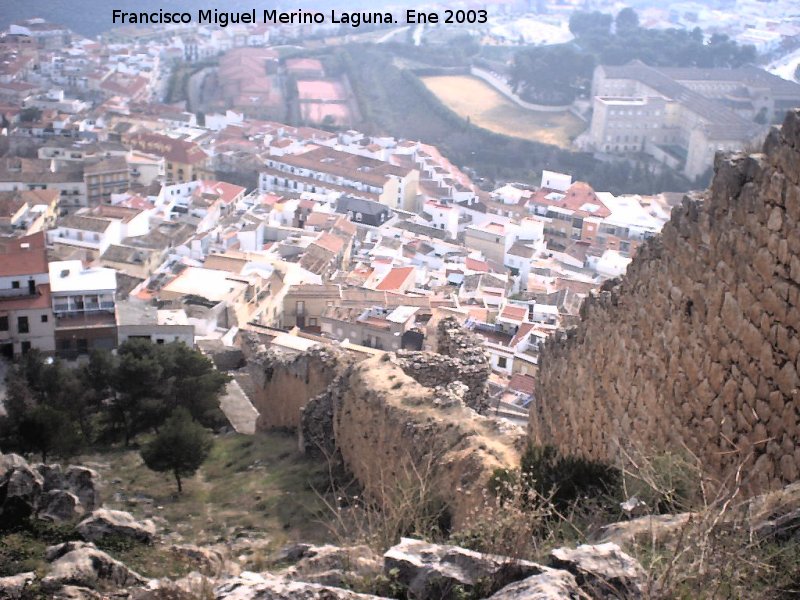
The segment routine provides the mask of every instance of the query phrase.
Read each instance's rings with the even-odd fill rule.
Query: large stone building
[[[711,167],[715,151],[736,151],[759,144],[767,131],[767,123],[780,120],[787,109],[800,105],[800,85],[787,81],[752,66],[736,69],[652,68],[637,60],[624,66],[600,66],[595,70],[592,88],[593,112],[590,130],[585,143],[587,149],[612,154],[645,152],[691,178],[701,175]]]

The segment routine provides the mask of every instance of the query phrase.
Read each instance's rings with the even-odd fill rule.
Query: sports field
[[[468,76],[448,76],[423,77],[422,81],[445,105],[464,118],[468,117],[472,123],[483,128],[502,134],[559,146],[563,148],[569,148],[571,140],[585,129],[586,124],[569,112],[546,112],[532,111],[516,105],[479,78]]]

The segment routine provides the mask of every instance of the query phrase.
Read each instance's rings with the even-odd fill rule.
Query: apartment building
[[[346,339],[353,343],[381,350],[397,350],[405,348],[421,349],[423,334],[413,335],[411,331],[415,324],[417,314],[421,308],[414,306],[399,306],[395,308],[374,307],[366,309],[330,305],[322,315],[320,325],[323,335],[342,341]]]
[[[76,209],[87,205],[86,185],[83,174],[83,165],[78,163],[72,164],[59,164],[57,161],[8,157],[0,160],[0,191],[45,190],[59,192],[61,209]]]
[[[52,309],[44,234],[40,232],[32,235],[0,242],[0,356],[10,359],[24,354],[33,347],[46,354],[51,354],[55,351],[54,332],[54,321]]]
[[[84,170],[84,180],[86,187],[88,205],[94,206],[104,203],[110,203],[110,195],[124,193],[129,187],[129,167],[125,157],[111,157],[86,166]]]
[[[180,183],[209,178],[212,174],[210,167],[210,159],[206,152],[196,143],[172,138],[165,135],[150,133],[136,133],[123,137],[123,143],[133,149],[153,155],[163,157],[165,161],[165,176],[167,183]]]
[[[87,354],[95,349],[111,350],[117,345],[117,329],[115,312],[116,270],[102,267],[85,268],[80,260],[49,262],[49,273],[52,302],[52,309],[55,315],[55,348],[57,355],[63,358],[72,358]]]
[[[300,153],[266,157],[259,181],[260,192],[276,191],[283,192],[307,192],[325,194],[345,195],[379,202],[390,208],[413,211],[415,207],[419,184],[419,171],[414,168],[397,166],[384,161],[320,146]]]

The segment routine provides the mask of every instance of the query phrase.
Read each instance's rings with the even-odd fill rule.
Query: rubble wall
[[[436,334],[437,344],[436,353],[398,351],[398,363],[406,373],[424,386],[432,387],[458,381],[466,385],[468,389],[465,400],[470,407],[480,410],[486,402],[486,385],[491,372],[491,367],[481,339],[464,328],[453,317],[446,317],[439,322]]]
[[[248,364],[248,371],[251,377],[248,393],[254,406],[260,413],[256,427],[260,431],[276,428],[295,430],[300,424],[301,410],[311,398],[325,391],[335,377],[339,368],[347,361],[341,354],[329,348],[314,348],[291,357],[272,351],[263,352],[251,358]]]
[[[467,387],[455,384],[433,388],[422,386],[410,377],[388,356],[369,359],[351,367],[341,381],[333,398],[333,426],[336,445],[346,467],[360,482],[366,494],[379,502],[385,490],[424,482],[440,501],[448,505],[456,527],[465,523],[472,508],[482,501],[482,492],[495,469],[517,466],[527,438],[521,429],[511,425],[506,426],[476,413],[464,404]]]
[[[761,491],[794,481],[800,474],[800,455],[798,413],[798,376],[800,361],[800,112],[790,112],[781,130],[770,133],[762,154],[717,157],[711,189],[675,208],[661,236],[644,244],[623,278],[583,304],[579,327],[545,345],[538,374],[536,407],[531,411],[530,434],[534,442],[553,444],[563,452],[614,462],[620,455],[619,444],[650,450],[689,448],[715,475],[730,475],[742,461],[752,468],[742,469],[751,491]]]

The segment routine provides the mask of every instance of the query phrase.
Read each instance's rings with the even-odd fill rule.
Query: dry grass
[[[298,453],[295,436],[279,432],[247,436],[237,434],[217,437],[211,454],[196,476],[186,479],[183,494],[177,495],[174,480],[167,475],[153,472],[145,467],[136,450],[119,450],[79,457],[76,462],[91,465],[99,471],[104,485],[104,501],[108,507],[131,512],[136,518],[154,518],[159,529],[169,542],[199,544],[232,543],[238,538],[251,538],[265,546],[265,552],[296,540],[319,542],[326,540],[326,528],[320,522],[327,514],[314,490],[327,486],[327,467]]]
[[[569,112],[560,112],[554,113],[530,111],[519,106],[507,99],[482,80],[471,76],[434,76],[422,78],[423,83],[447,106],[462,117],[469,118],[472,123],[491,131],[510,136],[554,145],[568,149],[572,140],[585,129],[585,124],[579,119]]]

